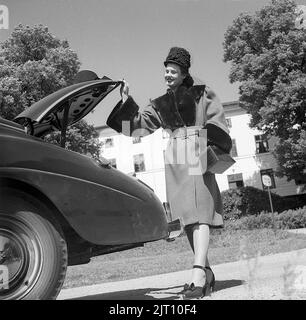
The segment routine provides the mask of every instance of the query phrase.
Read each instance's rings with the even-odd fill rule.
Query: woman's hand
[[[123,103],[124,102],[127,100],[129,93],[129,86],[127,82],[123,79],[122,81],[123,83],[121,85],[120,92],[122,99]]]

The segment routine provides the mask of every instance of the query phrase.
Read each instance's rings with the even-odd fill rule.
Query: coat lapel
[[[154,105],[161,118],[163,128],[171,129],[172,130],[181,126],[182,126],[182,124],[180,120],[175,114],[175,107],[171,98],[170,95],[166,94],[153,100],[152,102]]]
[[[177,108],[180,115],[184,122],[182,125],[181,119],[175,114],[175,107],[174,102],[169,94],[166,94],[152,101],[160,115],[163,123],[163,128],[169,128],[173,130],[184,125],[188,126],[192,126],[195,124],[196,112],[196,107],[204,93],[205,89],[205,85],[197,85],[190,88],[186,88],[185,86],[181,86],[177,92],[175,96]]]

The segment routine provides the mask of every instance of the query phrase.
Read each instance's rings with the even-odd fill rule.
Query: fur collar
[[[205,84],[199,85],[193,85],[192,87],[188,88],[184,86],[180,86],[180,87],[174,95],[175,101],[173,101],[173,96],[167,93],[151,101],[160,115],[162,122],[164,128],[169,128],[172,130],[185,125],[188,126],[193,126],[195,122],[196,106],[199,102],[205,91]],[[179,113],[177,116],[176,106]],[[181,123],[183,119],[184,123]]]

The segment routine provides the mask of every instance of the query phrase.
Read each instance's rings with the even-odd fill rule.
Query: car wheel
[[[67,248],[66,243],[59,229],[55,225],[45,218],[32,211],[3,212],[2,207],[0,210],[0,299],[8,300],[25,299],[39,299],[43,300],[56,298],[63,284],[67,267]]]

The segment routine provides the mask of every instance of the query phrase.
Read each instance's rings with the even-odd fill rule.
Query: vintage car
[[[162,239],[171,240],[165,207],[160,201],[151,188],[136,178],[125,174],[113,168],[106,159],[97,160],[43,141],[42,137],[51,131],[61,130],[62,146],[65,146],[65,134],[67,127],[83,118],[112,91],[119,86],[121,82],[103,78],[95,80],[79,82],[55,92],[34,104],[11,121],[0,118],[0,299],[55,299],[60,291],[65,278],[67,266],[88,263],[91,257],[141,246],[145,243]]]

